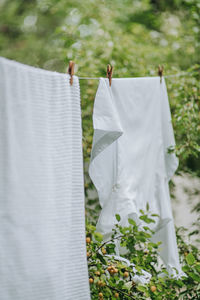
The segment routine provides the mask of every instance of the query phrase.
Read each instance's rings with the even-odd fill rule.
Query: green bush
[[[175,278],[169,276],[164,266],[160,268],[157,267],[159,252],[159,243],[152,243],[150,239],[154,232],[148,227],[151,222],[154,222],[153,216],[141,211],[140,218],[147,224],[140,229],[136,224],[134,220],[129,219],[130,227],[121,227],[118,222],[120,221],[120,216],[116,214],[116,224],[111,237],[108,241],[104,242],[101,234],[95,231],[95,227],[87,222],[87,254],[89,270],[89,279],[91,290],[92,299],[136,299],[147,299],[164,300],[175,299],[179,300],[188,299],[194,299],[196,300],[200,298],[200,262],[199,257],[200,253],[196,247],[185,243],[179,231],[177,233],[177,238],[180,254],[180,258],[183,266],[182,268],[187,277]],[[130,260],[135,266],[135,270],[122,261],[115,258],[115,241],[120,241],[121,246],[126,247],[129,251],[124,255],[120,256]],[[152,276],[149,282],[141,284],[133,280],[133,275],[142,275],[142,270],[149,272]]]

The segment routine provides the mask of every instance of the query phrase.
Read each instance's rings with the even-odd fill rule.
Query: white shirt
[[[145,211],[147,203],[149,203],[151,213],[159,214],[160,218],[155,218],[155,223],[151,224],[151,228],[157,232],[170,226],[170,234],[173,239],[174,247],[172,247],[177,254],[176,262],[171,262],[166,258],[166,264],[171,264],[179,269],[177,248],[173,222],[168,183],[178,166],[178,160],[174,153],[168,153],[168,148],[174,148],[175,143],[168,100],[166,86],[163,78],[161,85],[159,77],[147,77],[141,78],[112,79],[112,84],[110,88],[107,79],[101,78],[99,84],[95,100],[93,118],[94,132],[93,145],[89,170],[90,176],[97,189],[100,203],[102,208],[97,225],[97,230],[106,236],[110,234],[116,222],[115,214],[121,215],[121,225],[127,225],[130,217],[139,222],[140,209]]]

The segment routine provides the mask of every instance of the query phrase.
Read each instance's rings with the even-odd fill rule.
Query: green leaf
[[[140,285],[137,286],[137,290],[138,290],[142,292],[146,292],[147,290],[144,286]]]
[[[119,229],[120,233],[122,233],[124,236],[127,232],[126,228],[120,227]]]
[[[129,218],[128,220],[129,224],[132,224],[130,225],[136,226],[136,222],[132,219]]]
[[[144,222],[148,224],[152,223],[156,223],[154,222],[156,221],[150,218],[146,215],[143,215],[139,217],[140,219],[144,221]]]
[[[185,272],[187,272],[191,269],[186,265],[182,267],[182,270]]]
[[[183,287],[184,285],[184,284],[180,279],[176,281],[175,280],[175,285],[176,283],[179,287]]]
[[[149,203],[147,201],[146,206],[146,210],[149,211]]]
[[[143,226],[143,229],[147,231],[150,230],[149,227],[145,226]]]
[[[103,238],[102,234],[98,232],[95,232],[94,235],[94,237],[98,242],[102,242]]]
[[[151,214],[151,216],[156,217],[161,217],[157,214]]]
[[[193,265],[195,261],[195,259],[192,253],[190,253],[186,256],[186,260],[189,265]]]
[[[121,279],[118,283],[118,288],[121,289],[122,289],[123,285],[124,285],[124,281],[122,280]]]
[[[115,244],[110,244],[112,243],[106,245],[106,252],[109,254],[115,254]]]
[[[115,216],[118,222],[120,222],[121,218],[119,214],[116,214]]]
[[[107,265],[107,263],[103,256],[99,253],[97,253],[97,258],[105,265]]]
[[[200,273],[200,264],[196,264],[195,269],[198,270],[196,271]]]
[[[191,278],[195,281],[200,282],[200,278],[199,275],[198,275],[194,273],[190,272],[188,273]]]

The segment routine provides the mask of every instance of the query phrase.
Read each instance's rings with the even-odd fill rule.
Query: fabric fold
[[[96,95],[96,104],[94,108],[93,117],[93,123],[95,132],[94,132],[92,152],[91,155],[91,162],[97,156],[105,149],[111,144],[115,142],[122,134],[122,129],[120,125],[120,120],[113,104],[112,95],[103,78],[100,78],[98,89]],[[101,121],[103,117],[103,122]]]
[[[93,143],[91,155],[91,162],[89,168],[89,174],[93,181],[97,189],[99,194],[101,194],[100,198],[100,202],[103,207],[104,201],[111,192],[110,187],[114,184],[113,175],[113,169],[115,165],[116,140],[123,134],[118,115],[114,105],[113,106],[112,94],[103,78],[101,78],[99,84],[98,89],[96,95],[96,105],[94,106],[93,119],[94,132],[93,139]],[[110,166],[109,168],[105,167],[109,164]],[[98,168],[99,172],[95,172]]]
[[[168,98],[166,85],[165,80],[164,80],[161,86],[161,101],[163,101],[161,108],[162,124],[163,145],[165,150],[165,165],[168,182],[171,179],[175,172],[178,167],[179,162],[174,152],[175,148],[175,140],[173,131],[171,115]]]

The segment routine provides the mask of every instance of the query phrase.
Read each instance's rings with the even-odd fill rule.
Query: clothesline
[[[164,78],[178,77],[193,74],[190,72],[184,72],[170,75],[163,76],[164,67],[159,65],[158,68],[158,76],[160,76],[160,82],[162,82],[162,77],[164,76]],[[74,69],[75,71],[75,65],[74,61],[70,61],[69,63],[68,72],[69,76],[70,74],[70,83],[72,86],[73,82],[73,75],[75,75]],[[106,78],[110,79],[109,80],[109,84],[111,87],[111,80],[116,78],[113,78],[112,76],[113,72],[113,68],[109,63],[107,66],[107,71]],[[77,75],[78,79],[89,80],[101,80],[99,79],[104,77],[100,76],[102,77],[91,77],[85,76],[87,77],[82,76],[78,76]],[[141,76],[137,76],[135,77],[139,77]],[[128,76],[127,78],[129,78]]]
[[[193,73],[189,72],[183,72],[185,73],[181,73],[169,75],[163,76],[165,78],[178,77],[187,75],[191,75]],[[101,78],[99,77],[80,77],[78,76],[79,79],[81,79],[85,80],[83,79],[88,80],[98,80]],[[113,79],[115,79],[114,77]]]

